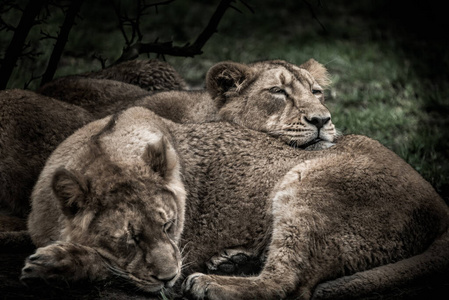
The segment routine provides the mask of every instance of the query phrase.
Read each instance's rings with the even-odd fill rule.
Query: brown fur
[[[110,276],[103,266],[104,260],[90,254],[94,248],[101,257],[106,249],[121,247],[112,238],[96,244],[100,236],[111,236],[117,219],[126,220],[132,211],[132,219],[144,219],[160,210],[156,202],[148,202],[148,209],[136,210],[126,206],[130,200],[157,194],[159,190],[151,183],[145,191],[131,186],[122,197],[104,187],[116,184],[124,161],[130,169],[159,160],[157,155],[144,155],[148,160],[128,159],[130,152],[140,157],[146,143],[133,137],[148,136],[148,131],[161,133],[168,138],[165,143],[168,148],[175,143],[184,169],[177,169],[171,174],[184,178],[187,195],[184,228],[181,241],[186,250],[187,274],[196,271],[207,271],[206,262],[215,254],[207,265],[211,271],[219,269],[223,263],[230,263],[234,257],[223,258],[223,249],[235,249],[224,253],[244,254],[260,260],[264,265],[260,274],[252,277],[231,277],[196,273],[189,276],[184,283],[183,291],[196,299],[277,299],[292,296],[296,298],[309,299],[317,285],[326,281],[353,274],[362,278],[365,270],[380,267],[363,281],[331,282],[327,288],[329,294],[345,291],[345,282],[351,285],[344,297],[359,296],[358,292],[375,291],[401,283],[402,277],[410,278],[416,275],[449,267],[446,249],[448,245],[449,209],[428,183],[396,155],[375,141],[362,136],[342,136],[334,147],[321,151],[301,151],[259,132],[228,123],[192,124],[181,125],[165,121],[175,140],[155,114],[142,108],[132,108],[119,115],[114,125],[99,138],[107,156],[92,155],[88,140],[107,125],[109,118],[89,124],[67,139],[50,158],[33,193],[33,209],[29,222],[29,229],[33,239],[40,248],[28,261],[22,272],[23,278],[54,276],[78,279],[82,274],[94,280]],[[124,210],[119,210],[104,200],[101,212],[89,198],[78,198],[87,189],[102,193],[101,199],[120,199]],[[60,193],[51,181],[59,181],[61,166],[70,171],[62,182],[76,182],[76,193]],[[69,272],[54,273],[56,267],[60,272],[61,246],[71,254],[80,255],[76,269],[70,262],[66,267]],[[61,203],[83,203],[75,207],[75,217],[68,218],[64,209],[54,209],[58,199],[67,199]],[[115,218],[106,218],[101,226],[92,215],[98,218],[110,211]],[[106,256],[112,265],[119,264],[125,257],[117,256]],[[147,219],[145,229],[150,236],[158,233]],[[115,172],[107,171],[111,163],[120,167]],[[323,289],[318,288],[314,295],[319,298]],[[165,261],[163,251],[159,251],[161,261]],[[83,183],[81,178],[88,178],[89,184]],[[56,239],[56,244],[44,246]],[[67,186],[61,190],[74,191]],[[143,264],[150,273],[152,268]]]
[[[91,113],[97,119],[102,118],[128,107],[137,100],[150,94],[151,93],[138,86],[131,84],[109,79],[88,78],[77,76],[68,76],[56,79],[48,83],[37,90],[38,93],[61,100],[62,101],[82,107]]]
[[[226,62],[215,65],[209,72],[207,78],[208,90],[213,99],[204,91],[176,91],[164,92],[135,101],[132,105],[140,105],[151,109],[160,115],[176,122],[188,123],[221,120],[237,123],[249,128],[262,131],[274,136],[278,136],[286,142],[303,147],[316,142],[319,134],[322,141],[308,148],[324,148],[330,146],[336,132],[330,120],[319,130],[303,118],[323,115],[330,117],[329,113],[322,103],[324,99],[322,93],[317,97],[311,94],[310,89],[315,81],[327,82],[327,75],[324,70],[313,79],[306,70],[282,61],[268,61],[248,65]],[[8,134],[9,141],[5,142],[5,153],[2,161],[3,173],[3,185],[10,187],[2,192],[11,194],[3,197],[3,205],[12,206],[15,214],[26,215],[29,209],[28,198],[32,187],[45,160],[58,143],[80,126],[86,123],[85,111],[72,105],[60,104],[55,108],[51,107],[47,112],[33,108],[21,109],[19,105],[17,113],[8,107],[8,119],[20,118],[22,112],[28,121],[20,124],[31,142],[17,141]],[[96,118],[119,110],[128,106],[130,99],[136,99],[146,92],[135,86],[107,79],[77,79],[63,78],[48,85],[48,90],[44,87],[40,92],[51,91],[51,95],[80,106],[90,111]],[[266,90],[275,85],[288,89],[291,94],[287,100]],[[21,92],[25,103],[37,101],[33,97],[48,99],[29,92]],[[62,106],[81,111],[85,114],[78,119],[78,114],[67,110],[67,114],[54,112]],[[39,135],[59,137],[49,142],[42,143],[43,139],[37,139]],[[232,74],[233,81],[227,81],[215,73]],[[280,84],[280,73],[295,80]],[[325,70],[323,66],[312,60],[305,64]],[[23,153],[29,153],[28,157],[22,157]],[[28,127],[36,127],[37,129],[28,130]],[[259,96],[260,89],[265,92]],[[125,100],[116,102],[117,98]],[[246,102],[245,109],[241,107]],[[52,114],[51,119],[46,114]],[[25,152],[22,147],[28,147]]]
[[[92,113],[97,118],[102,118],[109,115],[131,106],[134,101],[150,94],[150,92],[172,90],[186,89],[187,85],[178,72],[168,63],[153,59],[148,60],[137,60],[127,61],[98,71],[77,75],[61,77],[50,82],[41,87],[37,91],[38,93],[80,106]]]
[[[180,252],[177,247],[184,223],[184,188],[179,176],[180,168],[179,161],[163,127],[155,124],[144,113],[138,112],[134,114],[124,114],[116,118],[107,118],[88,124],[61,144],[50,157],[33,191],[32,198],[32,210],[28,222],[29,231],[35,245],[40,248],[27,261],[22,273],[22,280],[37,278],[77,280],[87,278],[92,280],[101,279],[110,274],[131,282],[143,291],[154,292],[174,284],[181,274]]]
[[[30,91],[18,90],[5,90],[0,92],[0,206],[18,216],[26,216],[29,209],[29,197],[39,174],[44,165],[45,161],[58,144],[80,127],[93,120],[92,116],[82,108],[40,95]]]
[[[330,84],[329,76],[324,66],[311,59],[299,67],[281,60],[263,61],[247,65],[233,62],[224,62],[214,65],[208,72],[206,79],[206,85],[207,91],[185,92],[180,91],[172,92],[163,92],[138,100],[134,105],[143,106],[172,121],[183,123],[197,123],[215,121],[227,121],[277,137],[294,146],[305,147],[317,142],[322,141],[315,148],[324,148],[329,147],[337,134],[329,112],[325,106],[323,90]],[[316,127],[315,121],[324,123]]]
[[[335,137],[336,133],[330,114],[324,104],[323,91],[331,82],[324,66],[312,59],[299,67],[281,60],[263,61],[247,65],[233,62],[224,62],[214,65],[208,72],[206,79],[207,91],[169,91],[161,92],[135,100],[141,93],[133,87],[125,84],[117,85],[105,80],[90,81],[74,77],[59,84],[55,81],[56,88],[41,89],[42,93],[82,106],[99,118],[132,106],[143,106],[172,121],[180,123],[197,123],[221,120],[231,122],[278,137],[294,146],[304,147],[321,140],[320,144],[313,146],[318,149],[328,147]]]
[[[87,73],[82,75],[89,78],[104,79],[110,79],[135,85],[149,91],[175,90],[186,89],[187,85],[179,73],[168,63],[155,59],[151,59],[147,60],[134,60],[123,62],[113,66],[94,72]]]

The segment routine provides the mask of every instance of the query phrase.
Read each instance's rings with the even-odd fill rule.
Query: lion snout
[[[313,117],[310,119],[306,117],[304,118],[306,122],[311,124],[314,125],[317,129],[321,129],[324,125],[330,121],[332,119],[329,117]]]
[[[165,286],[172,286],[177,279],[180,275],[181,267],[181,263],[180,256],[177,249],[171,245],[166,245],[166,247],[158,247],[151,252],[151,263],[149,264],[149,268],[151,271],[151,278],[161,283]]]

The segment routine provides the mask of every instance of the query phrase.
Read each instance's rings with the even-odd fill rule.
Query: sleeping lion
[[[363,136],[343,136],[336,141],[319,133],[321,129],[289,131],[291,136],[271,137],[262,132],[226,122],[198,124],[178,124],[162,119],[144,107],[134,107],[123,112],[88,124],[64,141],[49,158],[32,193],[32,209],[28,224],[32,239],[39,248],[27,260],[22,272],[22,281],[38,278],[67,280],[121,278],[150,293],[156,293],[176,286],[182,274],[188,275],[181,286],[184,296],[196,299],[260,299],[357,297],[390,288],[435,271],[448,269],[449,209],[427,181],[396,155],[375,141]],[[213,275],[204,272],[222,270],[242,258],[258,262],[262,268],[258,274],[244,277]],[[316,143],[336,142],[333,147],[317,151],[301,151],[286,144],[307,137]],[[287,78],[279,72],[279,82],[304,87],[303,93],[313,95],[313,83],[307,83],[307,77]],[[266,88],[275,100],[294,101]],[[308,117],[304,116],[295,126],[305,126]],[[276,120],[287,120],[282,114]]]

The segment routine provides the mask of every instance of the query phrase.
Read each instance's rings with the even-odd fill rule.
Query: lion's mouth
[[[306,143],[298,145],[298,141],[294,140],[293,140],[289,142],[289,146],[296,148],[304,149],[321,141],[323,140],[320,138],[316,138]]]

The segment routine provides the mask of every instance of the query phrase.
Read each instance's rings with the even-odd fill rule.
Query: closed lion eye
[[[174,228],[174,226],[173,226],[176,220],[177,219],[173,219],[169,221],[164,224],[163,227],[164,232],[167,232],[165,233],[172,231]]]
[[[287,92],[283,89],[279,87],[275,86],[277,87],[271,87],[269,90],[270,93],[275,94],[281,94],[287,96]]]
[[[128,231],[131,238],[136,244],[139,244],[141,239],[140,236],[141,235],[137,233],[133,227],[131,223],[129,223],[128,226]]]

